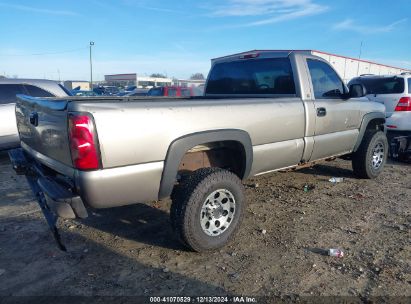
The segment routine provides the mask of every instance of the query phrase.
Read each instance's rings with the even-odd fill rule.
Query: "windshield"
[[[397,77],[386,77],[382,78],[364,78],[360,80],[363,83],[367,90],[367,94],[396,94],[403,93],[405,88],[404,83],[404,79]]]

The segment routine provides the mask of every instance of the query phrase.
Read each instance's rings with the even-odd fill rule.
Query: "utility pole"
[[[89,45],[90,55],[90,91],[94,90],[93,89],[93,78],[92,61],[92,46],[94,46],[94,42],[92,41],[91,40]]]

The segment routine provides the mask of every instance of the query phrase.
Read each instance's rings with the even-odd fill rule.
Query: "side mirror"
[[[349,86],[349,98],[354,98],[363,97],[367,95],[367,91],[364,85],[360,84],[353,84]]]

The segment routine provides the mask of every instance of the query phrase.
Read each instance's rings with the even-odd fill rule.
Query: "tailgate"
[[[22,148],[26,145],[35,151],[41,154],[71,167],[72,164],[68,139],[67,105],[69,101],[60,99],[56,100],[52,98],[38,98],[21,95],[17,95],[18,99],[16,106],[16,112],[17,126],[22,144]]]

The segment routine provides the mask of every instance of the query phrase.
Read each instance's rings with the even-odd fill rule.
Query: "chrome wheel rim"
[[[379,169],[381,166],[383,162],[384,158],[384,147],[382,143],[377,143],[373,150],[372,163],[372,165],[374,169]]]
[[[234,218],[234,215],[236,211],[236,208],[234,196],[229,190],[225,189],[219,189],[212,192],[205,200],[201,209],[200,222],[203,232],[210,236],[217,236],[223,233],[231,224]]]

